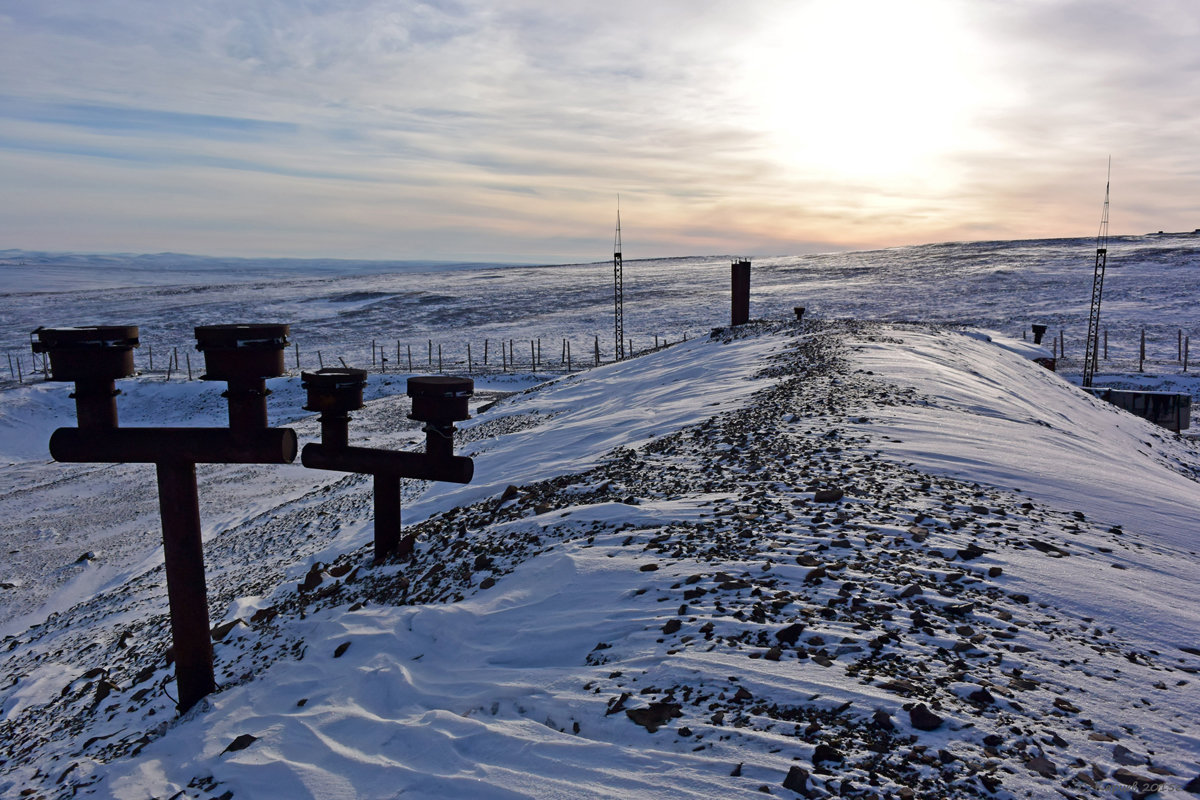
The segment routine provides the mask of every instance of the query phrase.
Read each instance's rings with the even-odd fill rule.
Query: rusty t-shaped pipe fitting
[[[296,457],[297,443],[294,430],[267,428],[265,378],[282,374],[288,325],[197,327],[198,348],[205,351],[209,379],[229,382],[229,428],[118,428],[114,379],[133,375],[132,348],[138,345],[138,327],[122,326],[36,330],[35,351],[49,353],[54,380],[74,381],[79,428],[59,428],[50,436],[50,453],[56,460],[65,462],[152,463],[156,465],[164,549],[164,558],[174,646],[179,710],[184,712],[216,688],[215,684],[195,468],[195,463],[289,463]]]
[[[302,463],[309,468],[370,474],[374,477],[375,561],[380,562],[393,555],[404,557],[412,551],[412,541],[401,537],[400,479],[405,477],[424,480],[469,483],[473,476],[473,462],[470,458],[453,455],[454,422],[468,419],[468,399],[473,393],[472,379],[443,376],[409,378],[407,388],[412,401],[411,418],[425,422],[426,450],[420,453],[353,447],[348,445],[348,412],[363,407],[362,391],[367,379],[365,370],[327,368],[302,374],[302,382],[308,393],[306,409],[321,412],[322,442],[306,444],[301,454]]]

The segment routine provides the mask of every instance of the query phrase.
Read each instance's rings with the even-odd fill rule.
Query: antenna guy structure
[[[621,229],[619,210],[619,195],[614,243],[613,267],[614,283],[614,331],[615,343],[614,356],[615,360],[623,360],[625,356],[623,320],[623,271]]]
[[[1082,379],[1082,387],[1092,387],[1097,366],[1100,311],[1106,265],[1109,218],[1109,191],[1111,179],[1111,158],[1110,156],[1103,209],[1097,241],[1094,272],[1094,277]]]

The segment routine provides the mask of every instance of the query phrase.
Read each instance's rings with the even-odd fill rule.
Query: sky
[[[949,241],[1090,236],[1098,231],[1110,156],[1112,234],[1200,229],[1200,102],[1200,5],[1191,0],[739,0],[556,0],[209,0],[0,0],[0,250],[179,252],[225,256],[475,260],[544,263],[587,262],[610,259],[619,197],[625,259],[706,254],[783,255]]]

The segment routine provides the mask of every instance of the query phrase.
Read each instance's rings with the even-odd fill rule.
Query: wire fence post
[[[473,372],[472,363],[472,356],[471,345],[469,341],[467,344],[468,374],[469,375]]]
[[[153,352],[151,344],[147,344],[147,351],[149,367],[149,371],[153,371]]]
[[[1145,350],[1145,329],[1142,327],[1140,335],[1139,363],[1138,372],[1144,372]]]
[[[569,374],[572,370],[571,349],[569,339],[566,343],[567,369]]]
[[[432,341],[430,338],[428,341],[428,367],[432,370],[433,363],[432,359],[433,349]]]
[[[1184,337],[1182,348],[1182,358],[1183,372],[1187,374],[1189,359],[1189,347],[1190,335]]]
[[[376,366],[376,340],[372,339],[371,342],[371,362],[372,366]]]
[[[594,342],[594,357],[595,365],[597,368],[600,364],[600,355],[598,335],[595,335]]]
[[[407,355],[409,371],[410,373],[414,371],[413,370],[411,344],[407,344]]]
[[[193,375],[191,366],[190,361],[190,354],[185,354],[185,359],[187,367],[188,377],[188,381],[191,381],[193,379]],[[297,369],[299,369],[299,366],[297,362]]]
[[[1103,358],[1106,362],[1109,358],[1108,351],[1108,333],[1106,327],[1103,332]]]
[[[488,341],[485,337],[484,349],[483,354],[483,366],[486,368],[488,364]]]
[[[443,363],[442,346],[439,342],[438,349],[438,372],[440,375],[443,371]]]
[[[323,361],[322,354],[320,350],[317,351],[317,352],[319,367],[321,369],[323,369]]]

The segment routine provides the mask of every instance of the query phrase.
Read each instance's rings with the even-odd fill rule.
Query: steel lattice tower
[[[1097,242],[1088,331],[1085,349],[1085,356],[1082,377],[1082,387],[1091,387],[1097,366],[1100,313],[1103,286],[1106,266],[1109,214],[1109,192],[1111,177],[1111,157],[1109,163],[1109,175],[1106,181],[1105,197]]]
[[[614,331],[615,343],[614,356],[615,360],[623,360],[625,356],[623,320],[623,271],[621,231],[618,200],[617,216],[614,243],[613,269],[614,281]]]

